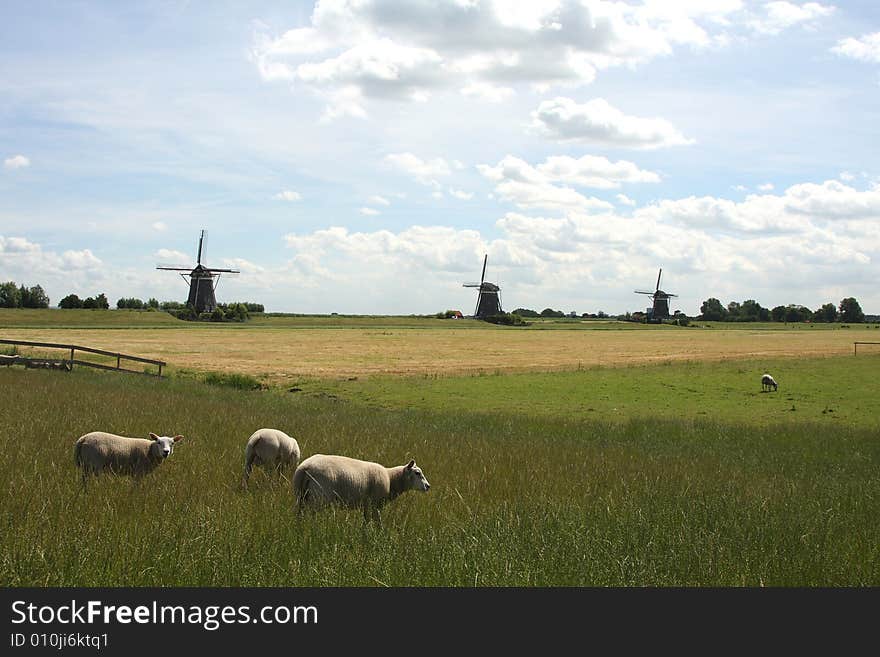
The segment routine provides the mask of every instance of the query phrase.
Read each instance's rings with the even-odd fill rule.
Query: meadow
[[[773,330],[790,343],[803,333],[822,344],[824,333],[840,341],[840,354],[781,355],[651,360],[630,363],[505,372],[449,371],[438,352],[431,372],[357,377],[291,375],[300,391],[281,384],[250,392],[190,375],[162,379],[81,370],[65,373],[0,367],[0,432],[7,448],[1,451],[0,584],[9,586],[876,586],[880,581],[880,451],[876,373],[880,354],[850,354],[854,330]],[[299,440],[304,457],[314,453],[341,453],[393,465],[415,458],[433,486],[428,494],[407,493],[384,510],[382,526],[365,525],[359,512],[338,510],[296,519],[289,483],[257,471],[247,492],[241,488],[244,443],[262,425],[283,429]],[[83,490],[73,464],[73,443],[79,435],[98,428],[127,435],[185,434],[171,458],[142,482],[104,477]],[[546,334],[606,335],[638,352],[643,336],[658,335],[655,351],[673,353],[677,335],[751,334],[738,328],[513,332],[492,327],[471,333],[500,336],[499,358],[522,347],[506,336],[533,335],[538,350]],[[322,329],[329,351],[351,349],[336,333],[355,335],[364,328]],[[765,366],[778,375],[780,391],[762,394],[758,379]],[[266,328],[212,327],[220,335],[246,336]],[[753,331],[751,350],[764,351],[768,331]],[[178,336],[177,330],[160,329],[143,335]]]

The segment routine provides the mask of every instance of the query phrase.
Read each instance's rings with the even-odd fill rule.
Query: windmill
[[[485,282],[485,276],[488,254],[485,254],[480,283],[465,283],[462,287],[475,288],[479,289],[474,317],[478,319],[483,319],[487,317],[504,313],[501,308],[500,293],[500,287],[493,283]]]
[[[213,311],[217,305],[214,293],[221,273],[239,274],[239,270],[232,269],[210,268],[202,264],[202,258],[206,256],[206,250],[207,232],[203,229],[200,234],[197,257],[197,263],[195,267],[160,265],[156,269],[183,272],[189,272],[179,274],[186,282],[188,278],[189,291],[187,305],[191,306],[199,313]]]
[[[661,321],[662,319],[670,317],[669,310],[669,298],[677,297],[679,295],[665,292],[660,289],[660,282],[662,274],[662,267],[659,271],[655,291],[635,290],[635,293],[649,295],[653,298],[652,308],[649,309],[648,316],[649,321]]]

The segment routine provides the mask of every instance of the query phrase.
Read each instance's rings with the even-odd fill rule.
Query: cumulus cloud
[[[766,183],[758,185],[758,190],[761,191],[768,192],[766,191],[771,191],[774,189],[774,185],[771,183]]]
[[[609,147],[621,147],[637,149],[654,149],[671,146],[692,144],[695,140],[687,138],[669,122],[661,118],[645,118],[626,115],[603,99],[599,98],[580,104],[570,98],[558,97],[551,100],[543,101],[532,114],[532,127],[539,134],[555,140],[591,143]]]
[[[272,199],[290,202],[298,201],[303,197],[297,192],[288,190],[284,190],[274,195]]]
[[[617,194],[615,198],[616,198],[619,204],[629,206],[633,206],[637,205],[636,201],[623,194]]]
[[[163,232],[167,230],[168,226],[164,222],[158,221],[153,223],[152,224],[152,228],[157,231],[159,232]]]
[[[181,264],[182,265],[189,264],[190,260],[192,260],[191,256],[179,251],[164,248],[160,248],[155,252],[155,256],[160,262],[173,265]]]
[[[362,215],[371,216],[375,216],[380,214],[379,210],[369,207],[362,207],[358,210]]]
[[[473,193],[465,192],[465,191],[452,188],[448,190],[451,196],[460,200],[469,200],[473,197]]]
[[[379,195],[372,195],[367,201],[375,205],[390,206],[391,202],[387,199]]]
[[[761,13],[750,20],[747,24],[757,32],[770,35],[777,35],[786,29],[796,25],[803,25],[807,27],[813,27],[818,20],[829,16],[835,11],[835,7],[814,2],[808,2],[800,5],[782,0],[780,1],[768,2],[763,5]]]
[[[11,170],[23,168],[30,166],[31,162],[26,156],[18,154],[4,160],[4,169]]]
[[[441,158],[436,158],[429,160],[424,160],[409,152],[387,154],[383,161],[394,168],[405,173],[420,183],[426,185],[439,186],[438,178],[449,176],[451,172],[448,162]]]
[[[327,284],[327,271],[339,290],[367,280],[379,290],[394,290],[403,274],[427,294],[427,306],[414,312],[430,311],[434,305],[464,305],[472,296],[457,296],[461,283],[478,275],[483,253],[488,253],[492,280],[501,280],[506,306],[571,306],[586,310],[601,308],[615,312],[640,308],[642,301],[631,292],[656,280],[657,266],[664,268],[664,283],[679,295],[678,306],[693,314],[707,296],[729,299],[756,298],[764,305],[797,302],[813,307],[837,299],[824,297],[829,285],[860,297],[870,289],[860,282],[880,274],[872,257],[880,248],[880,237],[874,228],[880,217],[880,190],[874,187],[860,190],[832,181],[794,185],[779,194],[751,195],[741,202],[716,197],[694,197],[660,200],[621,216],[612,209],[591,214],[575,207],[552,217],[520,211],[508,212],[496,221],[493,240],[476,231],[439,226],[416,226],[400,231],[351,232],[341,227],[285,236],[292,255],[288,268],[317,291]],[[785,287],[795,271],[803,297],[793,297]],[[411,299],[395,310],[413,312]]]
[[[59,252],[44,249],[41,245],[24,237],[0,235],[0,259],[3,263],[5,280],[13,280],[30,285],[39,283],[52,296],[51,290],[68,290],[72,288],[81,289],[83,285],[100,280],[106,275],[106,266],[90,249],[70,250]]]
[[[747,10],[741,0],[718,0],[628,3],[599,0],[554,0],[526,2],[503,0],[451,0],[415,3],[410,0],[337,0],[317,2],[308,23],[274,36],[266,25],[256,23],[251,58],[263,80],[300,83],[328,99],[327,119],[346,115],[365,116],[365,99],[424,100],[437,90],[451,89],[481,101],[498,102],[512,95],[517,84],[543,88],[589,84],[602,71],[612,67],[633,66],[674,52],[677,47],[702,48],[723,45],[731,40],[729,32],[739,27],[774,34],[794,24],[808,24],[828,14],[829,8],[814,2],[798,5],[787,2],[768,2],[757,15]],[[343,99],[336,97],[342,88],[349,90]]]
[[[522,208],[533,208],[581,210],[608,210],[613,207],[610,203],[596,198],[582,195],[570,186],[604,189],[618,188],[623,183],[646,183],[659,182],[660,178],[656,173],[640,169],[629,161],[613,162],[603,157],[589,155],[576,158],[565,156],[551,156],[535,167],[519,158],[508,155],[495,166],[481,165],[477,167],[484,177],[496,183],[495,194],[504,201],[513,203]]]
[[[836,46],[831,49],[835,54],[857,60],[872,63],[880,63],[880,32],[875,32],[856,38],[850,37],[840,40]]]

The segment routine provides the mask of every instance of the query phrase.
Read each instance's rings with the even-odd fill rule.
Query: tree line
[[[159,301],[155,298],[151,298],[146,301],[132,297],[124,297],[117,300],[116,309],[159,311],[165,311],[181,319],[189,319],[219,321],[243,321],[253,312],[264,313],[264,304],[245,302],[219,303],[212,313],[196,313],[195,309],[185,303],[174,301]],[[10,281],[5,283],[0,283],[0,308],[49,308],[51,300],[40,285],[30,287]],[[88,309],[107,310],[111,306],[104,292],[82,299],[76,294],[69,294],[58,301],[58,309]]]
[[[725,306],[716,298],[706,299],[701,306],[699,319],[706,321],[747,322],[775,322],[860,323],[865,321],[865,315],[857,299],[853,297],[848,297],[841,300],[837,306],[829,302],[814,310],[798,304],[779,305],[771,309],[765,308],[753,299],[746,300],[741,303],[732,301]]]

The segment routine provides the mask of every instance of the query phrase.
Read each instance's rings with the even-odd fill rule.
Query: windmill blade
[[[197,256],[197,264],[201,264],[203,257],[206,261],[207,257],[207,230],[202,229],[200,234],[198,251]]]
[[[488,254],[485,254],[481,277],[481,285],[485,280],[485,273],[487,264]]]
[[[659,291],[660,287],[660,282],[662,273],[662,269],[661,267],[658,273],[658,277],[656,286],[656,290]]]
[[[636,293],[650,295],[654,295],[655,293],[655,291],[651,291],[635,290],[634,292]]]
[[[466,283],[462,285],[464,286],[462,287],[481,287],[482,284],[480,283]]]
[[[203,271],[211,273],[228,273],[239,274],[240,270],[233,269],[219,268],[209,268],[203,267]]]
[[[194,266],[188,266],[176,264],[161,263],[156,266],[156,269],[164,270],[181,271],[192,271]]]

